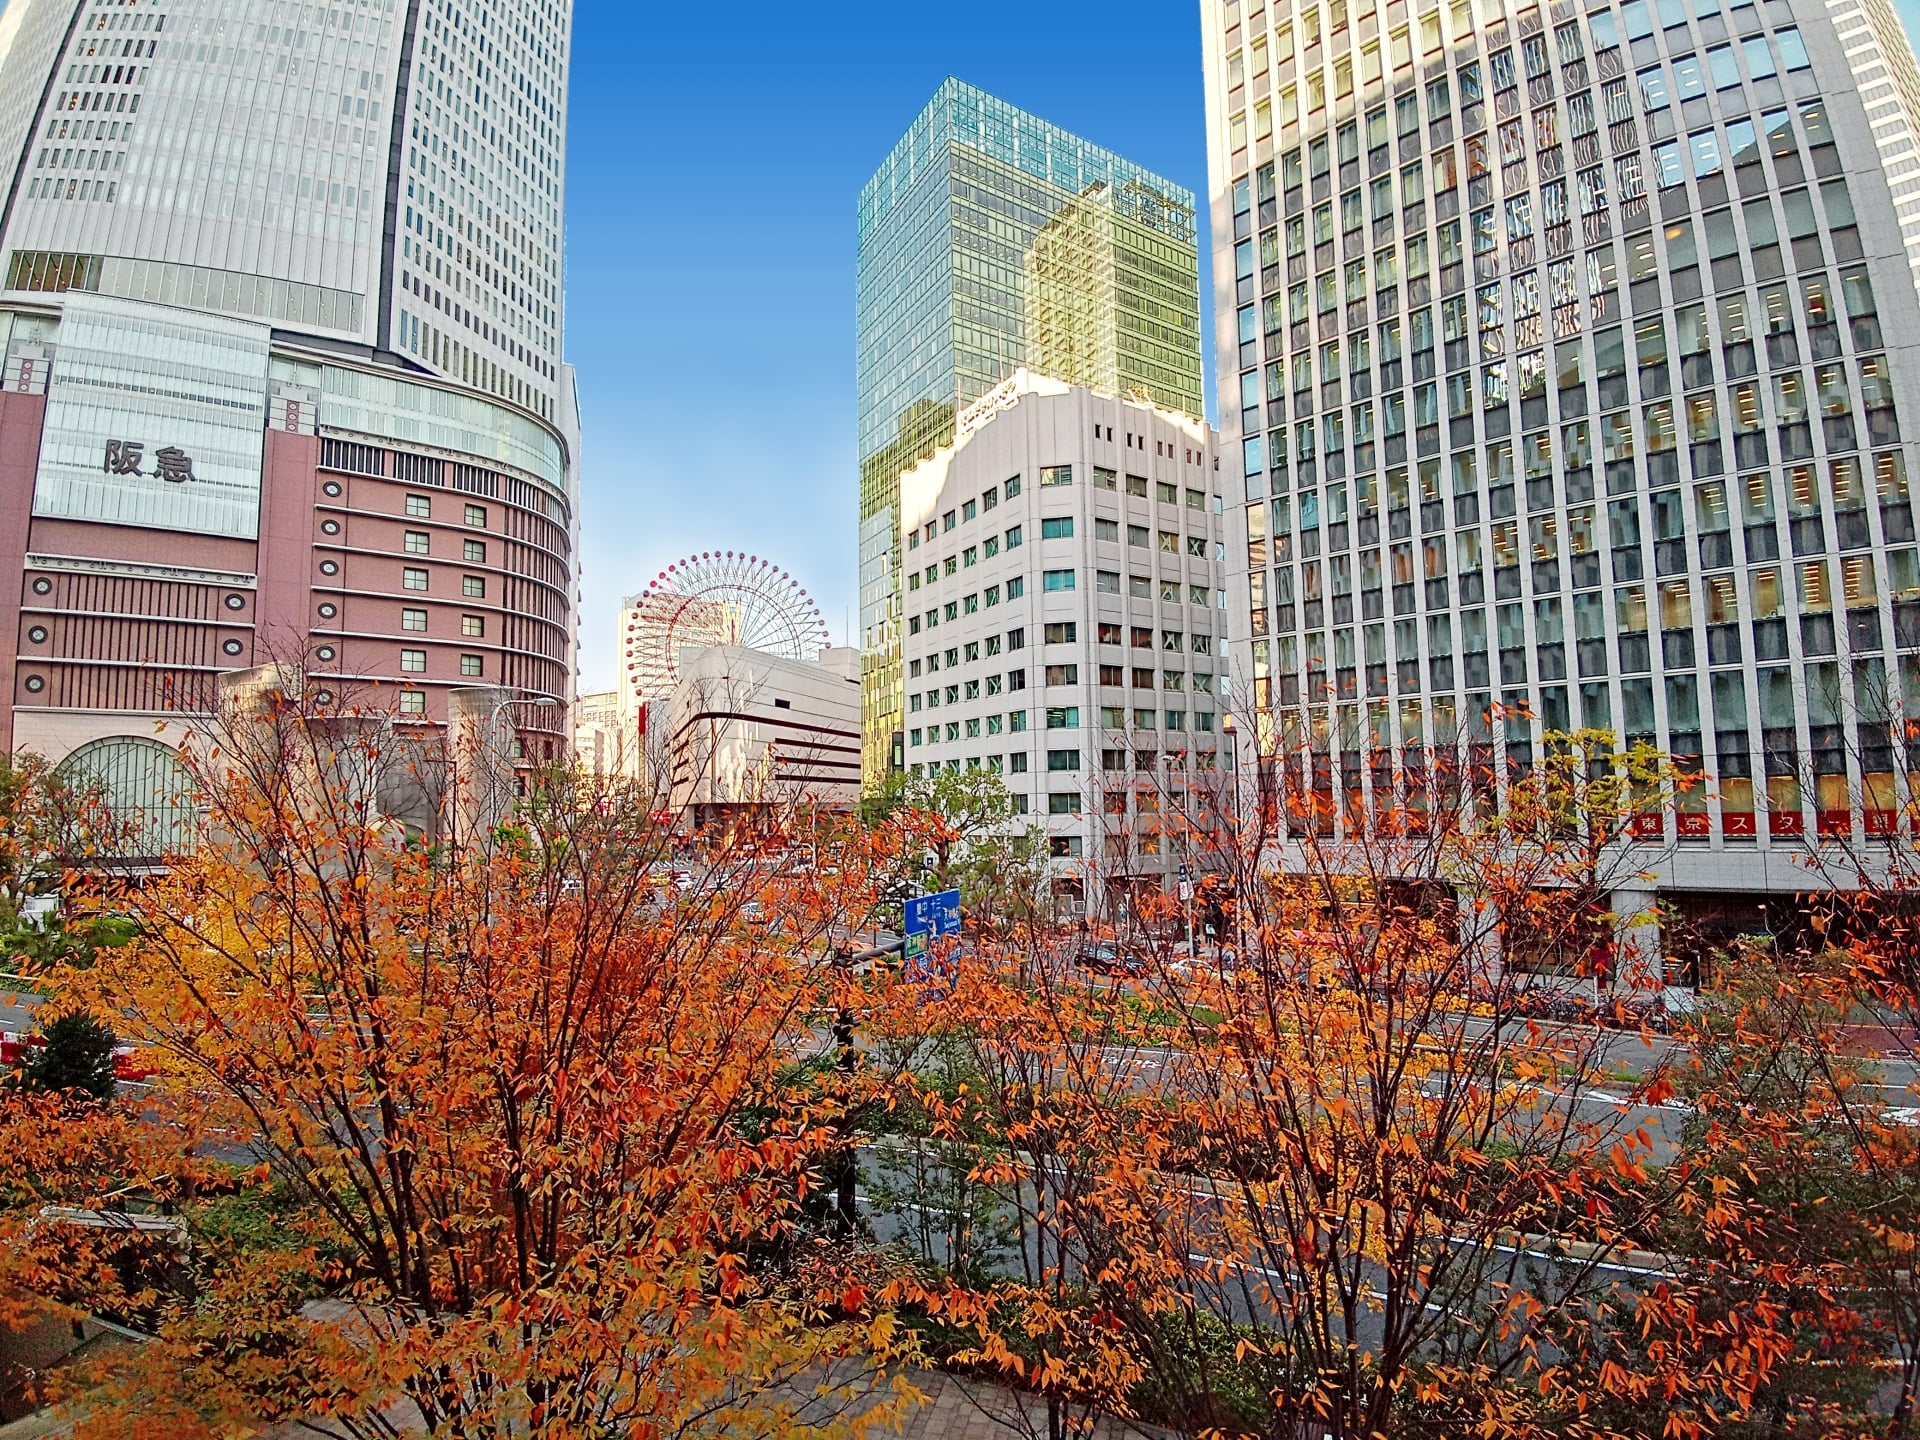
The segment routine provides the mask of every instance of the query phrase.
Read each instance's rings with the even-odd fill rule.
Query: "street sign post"
[[[909,898],[903,906],[903,956],[907,963],[905,973],[908,980],[926,982],[939,979],[924,962],[933,939],[959,935],[961,930],[961,897],[958,888]]]
[[[933,938],[959,934],[961,927],[960,891],[956,888],[932,894],[910,897],[904,904],[904,933],[908,936],[920,934]]]

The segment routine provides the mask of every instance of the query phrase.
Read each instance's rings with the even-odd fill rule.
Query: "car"
[[[1174,945],[1167,967],[1170,974],[1177,978],[1231,978],[1238,959],[1231,946],[1215,946],[1204,941],[1195,947],[1182,940]]]
[[[1082,968],[1097,974],[1120,975],[1139,974],[1146,969],[1146,956],[1136,949],[1125,947],[1112,941],[1094,940],[1082,944],[1075,955],[1076,962]]]

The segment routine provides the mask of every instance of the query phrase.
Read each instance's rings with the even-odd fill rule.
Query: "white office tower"
[[[1883,0],[1520,4],[1203,1],[1223,454],[1231,454],[1232,635],[1265,732],[1270,772],[1322,793],[1334,826],[1350,802],[1416,801],[1446,758],[1503,772],[1536,756],[1544,730],[1590,726],[1649,741],[1704,777],[1644,840],[1677,927],[1667,946],[1756,926],[1756,895],[1807,887],[1806,853],[1841,841],[1871,849],[1911,798],[1903,720],[1920,716],[1920,572],[1909,483],[1920,404],[1914,264],[1920,263],[1920,74],[1901,26]]]
[[[1201,420],[1142,400],[1115,398],[1021,369],[959,413],[955,439],[901,476],[906,756],[908,772],[985,769],[1001,773],[1018,812],[1045,829],[1056,865],[1055,896],[1064,909],[1115,914],[1135,892],[1163,889],[1182,862],[1213,869],[1230,797],[1224,742],[1225,525],[1211,434]]]
[[[0,170],[6,186],[0,231],[8,293],[81,290],[241,316],[366,351],[393,351],[439,375],[525,406],[549,421],[561,420],[561,218],[571,4],[564,0],[341,0],[323,5],[274,0],[11,0],[0,20]]]

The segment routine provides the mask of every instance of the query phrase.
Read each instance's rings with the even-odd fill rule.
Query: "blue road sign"
[[[956,888],[934,894],[912,897],[906,900],[904,907],[904,932],[906,936],[924,935],[935,937],[960,934],[961,910],[960,891]]]

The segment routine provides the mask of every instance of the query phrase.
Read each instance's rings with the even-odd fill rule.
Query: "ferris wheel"
[[[628,683],[637,696],[649,699],[667,697],[678,682],[680,652],[686,647],[736,646],[812,662],[829,643],[829,634],[817,606],[788,572],[757,556],[728,551],[699,553],[669,565],[625,604],[623,644]]]

